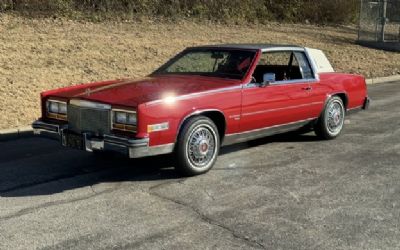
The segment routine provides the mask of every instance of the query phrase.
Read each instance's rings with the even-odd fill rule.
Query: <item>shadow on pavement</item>
[[[173,155],[158,156],[139,159],[128,159],[121,155],[109,153],[104,155],[95,155],[81,151],[62,148],[58,142],[40,138],[27,138],[0,143],[0,197],[15,197],[49,195],[79,188],[105,183],[153,181],[168,180],[178,180],[182,178],[175,172]],[[317,137],[313,135],[301,135],[289,133],[225,147],[221,149],[220,155],[229,154],[244,149],[276,142],[297,142],[316,141]]]

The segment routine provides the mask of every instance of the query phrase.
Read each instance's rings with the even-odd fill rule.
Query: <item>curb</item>
[[[5,141],[17,139],[24,137],[25,138],[26,137],[33,136],[33,130],[32,126],[28,126],[24,127],[21,127],[17,128],[0,130],[0,142],[3,141]]]
[[[33,136],[33,131],[32,126],[28,126],[24,127],[9,129],[0,130],[0,142],[5,141],[22,138],[23,137],[28,137]],[[384,83],[399,81],[400,81],[400,75],[394,75],[392,76],[375,78],[371,79],[366,79],[366,83],[369,85]]]
[[[394,76],[382,77],[370,79],[366,79],[366,83],[369,85],[383,83],[393,82],[396,81],[400,81],[400,75],[392,75]]]

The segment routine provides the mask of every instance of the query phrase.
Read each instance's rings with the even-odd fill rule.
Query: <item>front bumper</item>
[[[59,140],[63,146],[70,147],[72,146],[68,142],[70,137],[74,136],[80,138],[81,143],[74,145],[74,148],[82,149],[89,152],[98,151],[112,151],[121,153],[126,155],[130,158],[140,158],[150,156],[172,153],[175,145],[174,143],[155,146],[149,146],[149,138],[138,139],[136,138],[129,138],[112,135],[105,135],[101,137],[94,137],[88,133],[78,134],[74,134],[68,131],[68,126],[48,123],[38,120],[32,124],[34,134],[43,136],[49,138]]]

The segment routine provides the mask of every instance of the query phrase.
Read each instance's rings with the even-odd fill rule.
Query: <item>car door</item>
[[[281,51],[267,52],[263,53],[253,74],[253,82],[244,86],[242,93],[242,109],[240,127],[240,131],[248,131],[272,127],[294,123],[312,118],[309,110],[312,105],[310,93],[312,89],[312,83],[316,82],[314,75],[303,51]],[[266,85],[261,84],[264,74],[275,75],[275,80]]]

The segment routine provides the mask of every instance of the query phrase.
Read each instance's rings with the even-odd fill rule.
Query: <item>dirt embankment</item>
[[[400,73],[400,54],[374,50],[355,45],[356,31],[353,27],[320,27],[309,25],[281,24],[273,23],[266,25],[239,25],[231,26],[211,24],[198,24],[184,21],[175,23],[163,23],[150,21],[118,23],[113,22],[97,23],[89,23],[76,21],[45,19],[27,19],[2,13],[0,20],[0,129],[28,125],[39,116],[39,93],[44,90],[90,81],[130,77],[135,78],[144,76],[160,65],[173,55],[187,46],[220,43],[266,43],[293,44],[324,49],[337,71],[363,74],[367,77],[386,76]]]

